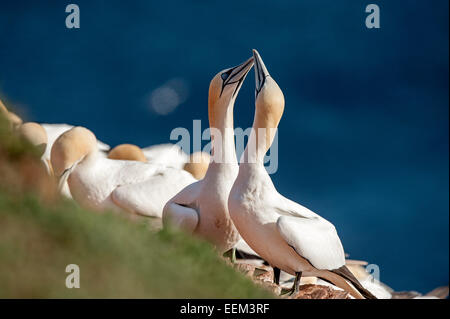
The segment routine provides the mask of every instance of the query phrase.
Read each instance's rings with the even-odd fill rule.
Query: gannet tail
[[[363,287],[345,265],[341,267],[341,268],[329,271],[327,270],[322,270],[318,276],[323,279],[330,282],[340,288],[345,290],[357,299],[377,299],[373,294]],[[351,284],[347,283],[348,280]]]

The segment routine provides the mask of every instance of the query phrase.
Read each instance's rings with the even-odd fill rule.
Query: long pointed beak
[[[69,176],[73,171],[77,165],[78,165],[79,161],[75,163],[71,166],[71,167],[65,170],[61,175],[58,182],[58,191],[61,193],[64,186],[64,185],[68,179]]]
[[[223,86],[231,84],[238,83],[234,91],[233,96],[238,92],[246,76],[252,67],[253,67],[254,61],[253,57],[252,57],[247,60],[239,65],[230,69],[229,70],[230,73]]]
[[[262,59],[257,50],[253,49],[253,53],[255,66],[255,96],[257,96],[261,90],[265,82],[266,77],[270,75]]]

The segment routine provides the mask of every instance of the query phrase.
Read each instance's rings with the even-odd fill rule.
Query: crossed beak
[[[224,87],[231,84],[238,83],[233,93],[233,98],[239,90],[246,76],[252,67],[253,67],[254,61],[253,57],[252,57],[247,60],[241,64],[228,70],[229,75],[225,82],[224,82],[223,86]],[[222,89],[223,92],[223,88]]]
[[[265,83],[266,78],[270,75],[262,59],[257,50],[253,49],[253,53],[255,66],[255,96],[257,96]]]

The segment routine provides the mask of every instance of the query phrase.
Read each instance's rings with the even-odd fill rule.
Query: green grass
[[[150,230],[147,220],[133,221],[113,213],[98,214],[84,210],[72,201],[57,198],[50,201],[39,196],[37,191],[9,189],[7,181],[0,174],[0,298],[269,298],[274,296],[257,286],[249,279],[226,264],[208,243],[179,232],[167,230],[157,232]],[[26,153],[22,148],[13,146],[3,138],[11,137],[2,132],[0,142],[0,165],[12,170],[15,165],[4,161],[16,160]],[[80,268],[80,288],[67,289],[64,283],[68,275],[65,271],[67,264],[77,264]],[[11,150],[15,151],[12,157],[4,156]]]

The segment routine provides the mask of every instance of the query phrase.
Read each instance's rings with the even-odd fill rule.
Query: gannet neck
[[[211,141],[211,158],[212,156],[211,164],[214,166],[218,164],[228,164],[237,166],[237,162],[235,149],[234,136],[233,113],[234,102],[222,109],[220,108],[216,109],[215,122],[210,125]]]
[[[284,109],[284,97],[281,90],[275,81],[270,75],[262,59],[257,51],[253,50],[255,65],[255,79],[256,83],[255,92],[255,115],[251,134],[247,146],[241,159],[241,163],[254,163],[263,164],[264,156],[271,146],[275,136],[279,122],[282,116]]]
[[[210,128],[212,149],[211,152],[211,162],[207,173],[205,177],[206,178],[215,172],[225,164],[230,167],[237,168],[237,163],[234,139],[233,110],[235,101],[241,86],[246,76],[253,65],[253,58],[251,58],[236,67],[224,70],[218,73],[212,80],[209,87],[208,104],[208,112]]]

